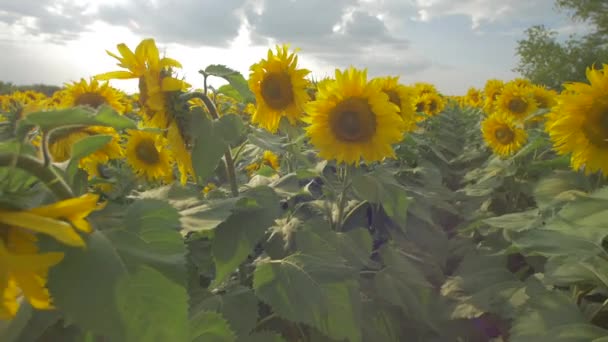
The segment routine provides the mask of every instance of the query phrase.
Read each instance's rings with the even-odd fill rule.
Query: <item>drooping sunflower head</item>
[[[280,121],[283,116],[287,118],[291,124],[295,124],[302,114],[303,105],[308,99],[308,94],[306,90],[309,82],[304,78],[309,74],[309,70],[297,68],[298,57],[293,53],[288,53],[288,45],[276,46],[276,54],[270,49],[266,58],[250,67],[249,86],[256,97],[257,108],[252,118],[252,122],[261,126],[273,133],[277,131]]]
[[[554,145],[554,149],[560,154],[565,155],[571,153],[571,167],[576,170],[584,168],[586,175],[600,171],[606,176],[608,171],[608,64],[604,64],[602,70],[596,70],[592,68],[587,69],[587,78],[590,83],[573,83],[565,85],[567,91],[557,96],[557,104],[547,117],[546,128]]]
[[[486,113],[489,114],[493,113],[494,109],[494,105],[498,96],[500,95],[504,86],[504,82],[500,80],[496,79],[491,79],[486,82],[484,89],[484,93],[485,97],[484,106],[483,108]]]
[[[161,134],[147,131],[130,130],[125,149],[126,158],[127,162],[138,176],[143,176],[150,181],[160,180],[168,183],[172,181],[173,177],[173,158],[168,147],[169,143]]]
[[[96,109],[103,105],[108,105],[119,113],[123,114],[125,110],[122,93],[116,89],[112,87],[106,82],[102,83],[94,79],[87,81],[82,78],[79,82],[75,82],[71,84],[66,85],[65,91],[61,95],[62,102],[60,106],[64,107],[83,106],[87,106]]]
[[[399,113],[404,123],[405,131],[412,131],[416,128],[416,124],[419,119],[416,110],[414,101],[415,99],[415,90],[399,83],[399,77],[383,77],[374,79],[371,81],[376,83],[384,93],[388,95],[390,102],[396,105],[399,109]]]
[[[522,128],[520,123],[512,117],[504,113],[495,113],[484,119],[481,126],[483,136],[486,143],[492,150],[496,154],[500,156],[505,157],[512,155],[523,147],[527,140],[527,132]]]
[[[503,89],[501,93],[496,99],[495,108],[496,111],[505,113],[518,120],[522,121],[535,112],[538,108],[532,92],[527,88],[521,87],[514,83],[508,83]]]
[[[403,121],[399,115],[397,106],[390,102],[389,96],[382,92],[377,84],[367,81],[367,71],[351,68],[344,71],[336,70],[335,81],[327,83],[320,87],[316,100],[309,103],[306,107],[307,116],[304,120],[310,125],[305,129],[312,143],[318,150],[321,157],[328,160],[335,160],[339,163],[358,164],[362,159],[367,162],[379,161],[387,157],[394,157],[394,151],[391,145],[398,142],[402,139],[404,128]]]
[[[463,100],[465,104],[474,108],[478,108],[482,106],[483,104],[483,96],[481,90],[472,87],[470,88],[469,88],[466,95]]]

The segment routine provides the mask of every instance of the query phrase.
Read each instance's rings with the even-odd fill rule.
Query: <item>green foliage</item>
[[[208,179],[215,170],[221,158],[230,144],[238,140],[244,129],[243,123],[239,117],[233,114],[229,114],[213,120],[201,115],[193,125],[193,130],[194,144],[192,152],[192,164],[197,177],[197,182],[201,185],[205,185]]]
[[[592,31],[584,36],[572,36],[564,42],[560,42],[557,32],[548,29],[541,25],[530,27],[525,32],[526,38],[518,41],[517,53],[521,59],[514,70],[535,83],[545,85],[551,88],[559,90],[564,82],[580,82],[586,80],[586,68],[593,66],[599,67],[608,60],[608,6],[604,0],[555,0],[559,7],[573,12],[573,19],[581,20],[589,23]]]
[[[241,96],[245,103],[251,103],[255,101],[255,97],[249,88],[247,81],[239,72],[229,68],[224,65],[210,65],[205,68],[206,69],[199,72],[205,76],[203,77],[213,76],[220,77],[226,80],[232,88],[230,92],[235,91]],[[225,92],[228,88],[224,88]]]
[[[128,342],[143,341],[188,341],[189,329],[187,316],[188,312],[187,293],[184,287],[174,283],[152,268],[145,266],[140,266],[136,271],[127,277],[123,277],[117,285],[117,303],[120,315],[126,327],[126,333],[124,341]]]
[[[23,85],[16,85],[10,82],[0,81],[0,95],[10,94],[17,91],[26,91],[30,90],[42,93],[47,96],[51,96],[57,91],[61,89],[61,87],[52,85],[41,84]]]

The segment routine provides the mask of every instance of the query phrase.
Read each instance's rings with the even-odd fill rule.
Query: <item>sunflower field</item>
[[[471,88],[465,96],[444,96],[431,83],[402,84],[397,77],[368,78],[366,69],[336,70],[333,78],[315,80],[298,63],[296,52],[281,44],[252,66],[248,78],[223,65],[211,65],[200,71],[205,87],[197,90],[179,77],[180,62],[160,55],[154,39],[144,39],[134,50],[122,43],[109,55],[117,60],[119,69],[67,84],[51,96],[31,91],[15,91],[0,98],[0,341],[177,342],[306,342],[419,341],[608,342],[608,65],[589,65],[586,82],[567,83],[558,92],[524,80],[488,80],[483,90]],[[138,79],[140,92],[129,95],[109,85],[112,79]],[[211,78],[223,78],[228,84],[217,89],[207,85]]]

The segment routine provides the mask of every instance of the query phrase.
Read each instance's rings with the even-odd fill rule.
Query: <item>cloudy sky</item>
[[[332,75],[334,69],[350,66],[367,67],[371,76],[386,75],[399,75],[404,83],[423,81],[434,83],[445,94],[462,94],[470,86],[482,86],[487,78],[511,79],[517,76],[512,70],[516,64],[515,47],[527,26],[543,24],[567,35],[581,30],[580,26],[572,23],[566,15],[554,9],[554,0],[176,0],[172,1],[150,0],[0,0],[0,80],[21,84],[42,83],[58,85],[103,72],[117,70],[116,60],[106,54],[104,50],[116,51],[116,44],[124,42],[133,49],[142,38],[155,38],[163,54],[181,61],[184,67],[179,73],[194,86],[201,86],[201,80],[197,71],[209,64],[225,64],[247,75],[249,66],[265,56],[267,49],[275,43],[287,43],[300,49],[300,65],[311,70],[316,78]],[[120,81],[112,84],[128,91],[135,90],[136,82]]]

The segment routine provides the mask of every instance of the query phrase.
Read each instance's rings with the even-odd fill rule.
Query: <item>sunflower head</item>
[[[276,55],[272,50],[268,50],[268,57],[250,67],[249,86],[256,97],[257,108],[252,118],[252,122],[261,126],[273,133],[277,131],[282,117],[286,117],[294,125],[302,114],[302,107],[308,99],[308,94],[306,90],[309,82],[304,78],[310,73],[305,69],[297,69],[297,55],[288,52],[288,45],[276,46]]]
[[[100,83],[99,81],[94,79],[87,81],[82,78],[79,82],[75,82],[67,85],[64,91],[60,94],[62,103],[58,106],[66,107],[81,106],[87,106],[96,109],[102,105],[107,105],[111,107],[119,113],[123,114],[125,110],[122,93],[116,89],[111,87],[107,82]]]
[[[556,98],[557,94],[554,90],[550,90],[542,86],[535,85],[530,88],[539,109],[549,109],[556,104]]]
[[[316,100],[309,103],[306,107],[307,116],[304,120],[310,125],[305,129],[313,145],[319,149],[319,155],[323,158],[329,160],[335,159],[338,163],[357,164],[362,160],[369,162],[379,161],[386,157],[394,157],[394,152],[391,145],[400,141],[404,131],[403,121],[399,115],[397,106],[390,102],[389,96],[381,90],[377,83],[367,81],[367,71],[355,69],[351,67],[343,72],[336,69],[335,81],[325,83],[319,90]]]
[[[515,83],[508,83],[502,90],[501,94],[497,97],[495,105],[495,110],[509,115],[518,120],[524,120],[538,109],[536,102],[532,93],[529,88],[519,86]]]
[[[481,90],[472,87],[468,89],[466,96],[462,99],[462,103],[463,103],[474,108],[478,108],[482,106],[483,102],[483,96]]]
[[[587,78],[590,83],[573,83],[565,85],[566,90],[557,97],[557,104],[547,116],[546,128],[557,152],[563,155],[571,153],[571,166],[576,170],[583,168],[586,174],[601,171],[604,175],[608,175],[608,119],[608,99],[606,95],[608,90],[608,64],[604,64],[602,70],[596,70],[592,68],[587,68]]]
[[[518,151],[527,142],[527,133],[515,119],[507,114],[503,113],[495,113],[484,120],[481,126],[483,137],[486,143],[492,150],[496,154],[503,157],[506,157],[511,155]]]
[[[125,149],[127,163],[129,164],[137,175],[146,177],[150,181],[161,180],[167,182],[171,182],[173,178],[173,157],[170,152],[168,147],[169,143],[162,135],[154,132],[134,130],[130,130]]]
[[[504,82],[500,80],[496,79],[491,79],[486,82],[484,89],[484,96],[485,94],[484,106],[483,108],[485,112],[489,114],[493,113],[494,109],[494,105],[498,97],[501,93],[504,86]]]
[[[415,97],[415,90],[399,83],[399,77],[383,77],[372,80],[372,82],[376,83],[385,94],[389,96],[389,101],[394,104],[399,108],[399,113],[404,123],[405,131],[412,131],[415,129],[418,118],[414,101]]]
[[[443,97],[436,93],[424,93],[416,98],[414,101],[416,110],[418,112],[424,113],[428,116],[434,116],[438,114],[445,109],[446,101]]]
[[[433,84],[423,82],[419,82],[414,84],[414,88],[417,96],[420,96],[429,93],[438,93],[437,89],[436,88]]]

